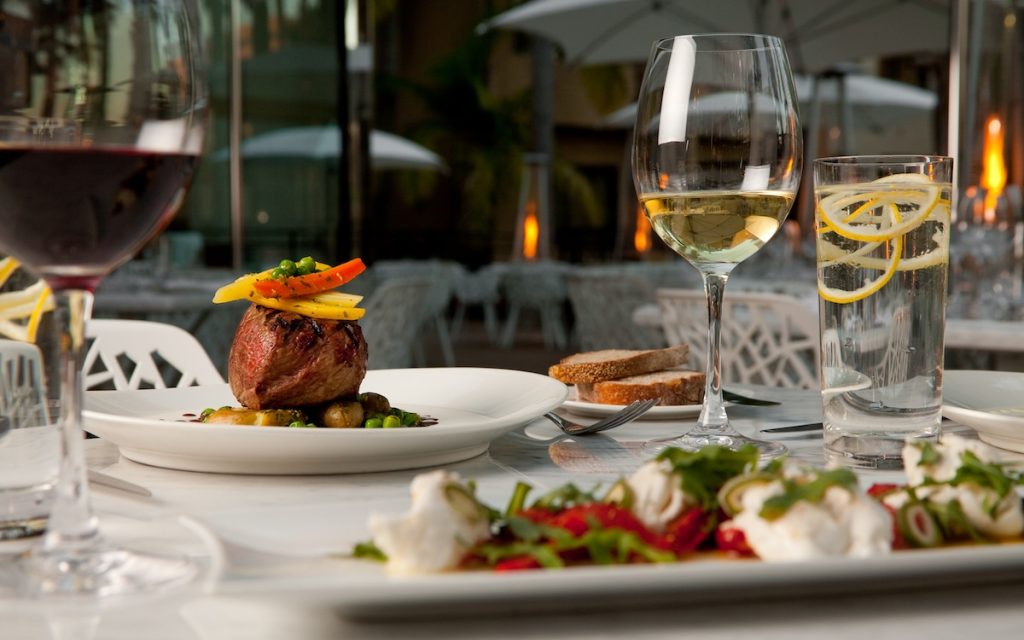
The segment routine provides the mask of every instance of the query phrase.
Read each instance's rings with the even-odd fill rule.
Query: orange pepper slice
[[[363,272],[366,267],[360,258],[356,258],[347,262],[325,270],[299,276],[290,277],[280,280],[271,278],[257,281],[253,283],[253,288],[261,295],[274,298],[292,298],[312,295],[333,289],[350,281]]]

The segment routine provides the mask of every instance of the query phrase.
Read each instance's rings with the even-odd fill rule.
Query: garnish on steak
[[[262,426],[356,428],[423,426],[437,422],[393,407],[380,394],[358,393],[367,370],[368,348],[357,320],[366,312],[356,306],[363,297],[331,290],[352,280],[366,269],[360,258],[335,266],[318,263],[308,256],[297,261],[284,260],[275,268],[241,277],[219,289],[213,297],[215,304],[245,299],[251,302],[235,333],[228,358],[228,379],[232,392],[243,408],[206,409],[200,418],[201,422]]]

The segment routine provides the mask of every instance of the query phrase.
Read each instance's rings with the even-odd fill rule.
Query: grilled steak
[[[367,370],[367,346],[360,327],[355,321],[322,320],[267,308],[253,304],[246,312],[238,326],[229,355],[229,381],[232,391],[239,402],[252,409],[299,407],[327,402],[342,397],[356,395]]]

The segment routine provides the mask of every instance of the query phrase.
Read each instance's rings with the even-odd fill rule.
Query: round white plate
[[[622,409],[623,405],[616,405],[585,402],[577,400],[575,388],[570,388],[568,399],[562,405],[568,412],[587,417],[604,417],[616,413]],[[702,407],[699,403],[694,405],[676,405],[656,406],[647,411],[639,420],[666,419],[673,419],[695,417],[699,415]]]
[[[1024,453],[1024,373],[989,371],[959,370],[946,370],[943,375],[943,416],[975,429],[982,440],[998,447]]]
[[[87,392],[86,397],[85,426],[91,432],[116,444],[125,457],[144,464],[192,471],[258,474],[313,474],[366,472],[415,468],[445,464],[473,457],[486,451],[491,441],[561,405],[568,392],[563,384],[547,376],[519,371],[472,368],[370,370],[360,389],[384,394],[394,406],[438,419],[438,424],[425,427],[390,429],[298,429],[190,423],[185,414],[199,414],[204,408],[238,404],[226,384],[174,389]]]

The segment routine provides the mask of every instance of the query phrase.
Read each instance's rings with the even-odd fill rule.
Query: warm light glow
[[[636,215],[636,220],[634,238],[634,247],[637,253],[642,255],[646,253],[650,250],[652,245],[651,236],[652,229],[643,212],[643,208],[638,207]]]
[[[1006,184],[1007,174],[1004,157],[1004,135],[1001,122],[998,117],[993,115],[988,118],[986,122],[983,152],[983,167],[980,184],[985,191],[984,211],[983,216],[986,223],[994,223],[996,219],[996,207],[1000,196]]]
[[[537,255],[539,232],[539,222],[536,213],[536,203],[532,201],[526,203],[526,214],[524,218],[523,229],[523,256],[528,260],[534,260]]]

